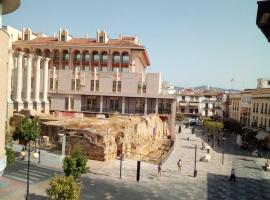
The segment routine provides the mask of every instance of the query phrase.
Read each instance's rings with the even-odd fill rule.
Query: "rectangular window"
[[[128,73],[129,72],[129,68],[125,67],[123,68],[122,69],[123,74],[124,73]]]
[[[137,93],[141,93],[141,89],[142,87],[141,82],[138,82],[137,89]]]
[[[57,90],[58,88],[58,79],[55,79],[55,88],[53,89]]]
[[[113,69],[113,73],[114,71],[116,74],[117,70],[119,73],[119,68],[118,67],[114,67]]]
[[[84,66],[83,69],[85,71],[89,71],[89,66]]]
[[[121,92],[121,81],[118,81],[118,86],[117,91],[120,92]]]
[[[76,79],[76,90],[80,90],[80,79]]]
[[[185,109],[183,108],[181,108],[181,113],[184,113],[185,111]]]
[[[99,91],[99,80],[96,80],[96,91]]]
[[[185,96],[182,96],[182,101],[185,101]]]
[[[116,92],[116,87],[117,81],[113,81],[112,92]]]
[[[24,34],[24,40],[29,40],[28,35],[29,34]]]
[[[50,78],[50,90],[53,90],[53,78]]]
[[[104,43],[104,36],[99,36],[99,43]]]
[[[75,79],[71,79],[71,90],[75,90]]]
[[[144,83],[143,86],[143,93],[146,93],[146,83]]]
[[[70,105],[71,110],[74,110],[74,98],[70,98],[70,99],[71,107]]]
[[[102,72],[107,72],[108,70],[108,68],[106,67],[102,67]]]
[[[65,65],[64,68],[65,70],[69,70],[69,66],[67,65]]]
[[[61,41],[64,42],[65,40],[65,35],[63,33],[61,36]]]
[[[69,98],[67,97],[65,97],[65,110],[68,110],[69,104]]]
[[[193,113],[193,109],[190,109],[190,113]]]
[[[91,91],[94,91],[94,80],[91,80],[91,88],[90,86]]]

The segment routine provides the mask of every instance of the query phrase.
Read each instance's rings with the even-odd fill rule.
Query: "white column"
[[[17,65],[17,80],[16,95],[16,102],[21,103],[22,101],[21,97],[22,87],[22,71],[23,57],[24,53],[22,52],[18,52]]]
[[[35,86],[34,101],[37,103],[41,102],[40,101],[40,66],[41,58],[42,58],[41,56],[37,56],[36,59],[35,78]]]
[[[47,103],[48,101],[48,97],[47,99],[48,95],[48,64],[50,59],[49,58],[45,58],[44,65],[43,76],[44,74],[43,83],[43,102]]]
[[[144,104],[145,102],[144,107],[144,114],[146,117],[147,113],[147,98],[145,98],[145,100]]]
[[[4,4],[0,3],[0,29],[2,26],[2,15],[3,9],[3,5]]]
[[[125,112],[125,97],[122,97],[122,114],[126,113]]]
[[[155,110],[155,114],[158,114],[158,98],[156,98]]]
[[[12,81],[11,79],[12,83],[12,98],[13,96],[12,100],[14,101],[16,100],[16,96],[17,88],[16,90],[17,82],[17,69],[18,59],[15,53],[14,56],[14,67],[12,71]]]
[[[100,96],[100,113],[104,112],[103,111],[103,96]]]
[[[32,79],[31,81],[32,75],[32,64],[33,54],[29,54],[27,60],[27,70],[26,74],[27,78],[25,79],[27,79],[26,84],[26,98],[25,100],[28,104],[31,103],[31,83]]]
[[[9,50],[9,57],[8,64],[7,79],[8,77],[7,82],[7,99],[8,103],[11,102],[12,102],[11,99],[11,86],[12,74],[13,64],[14,66],[13,59],[13,50]]]

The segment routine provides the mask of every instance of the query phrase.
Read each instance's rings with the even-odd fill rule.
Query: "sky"
[[[180,87],[192,87],[202,85],[207,85],[235,89],[256,88],[256,78],[270,78],[270,45],[256,25],[257,4],[256,0],[176,0],[105,0],[101,1],[95,0],[78,0],[74,1],[68,0],[21,0],[21,6],[17,11],[3,17],[3,24],[18,28],[29,27],[35,32],[42,32],[50,36],[61,27],[67,28],[73,37],[84,37],[87,32],[90,37],[95,37],[97,29],[105,29],[108,33],[110,38],[118,38],[119,34],[126,35],[137,35],[140,41],[146,48],[150,58],[151,65],[147,72],[161,72],[162,80],[168,81]]]

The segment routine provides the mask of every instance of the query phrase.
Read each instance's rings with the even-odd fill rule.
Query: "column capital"
[[[36,61],[40,61],[42,58],[42,56],[35,55],[37,56],[34,57],[38,60]]]
[[[24,54],[24,52],[19,51],[17,52],[16,53],[18,57],[22,57]]]
[[[14,51],[13,49],[9,49],[8,51],[11,55]]]
[[[43,59],[45,63],[48,63],[50,60],[50,58],[44,57]]]
[[[33,59],[34,55],[35,54],[28,54],[28,58],[31,59]]]

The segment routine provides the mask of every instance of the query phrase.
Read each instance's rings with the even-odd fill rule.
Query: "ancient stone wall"
[[[167,136],[170,135],[169,129],[167,123],[161,120],[158,115],[149,115],[145,117],[137,116],[122,116],[116,115],[106,119],[87,118],[78,120],[74,119],[69,119],[58,121],[43,122],[43,135],[48,135],[52,138],[57,138],[52,135],[58,135],[51,130],[63,130],[67,137],[66,153],[69,154],[74,146],[79,146],[85,155],[90,159],[99,160],[103,161],[116,158],[118,156],[123,152],[126,157],[144,160],[154,160],[161,156],[160,154],[164,153],[162,149],[165,143],[167,145],[169,140]]]

